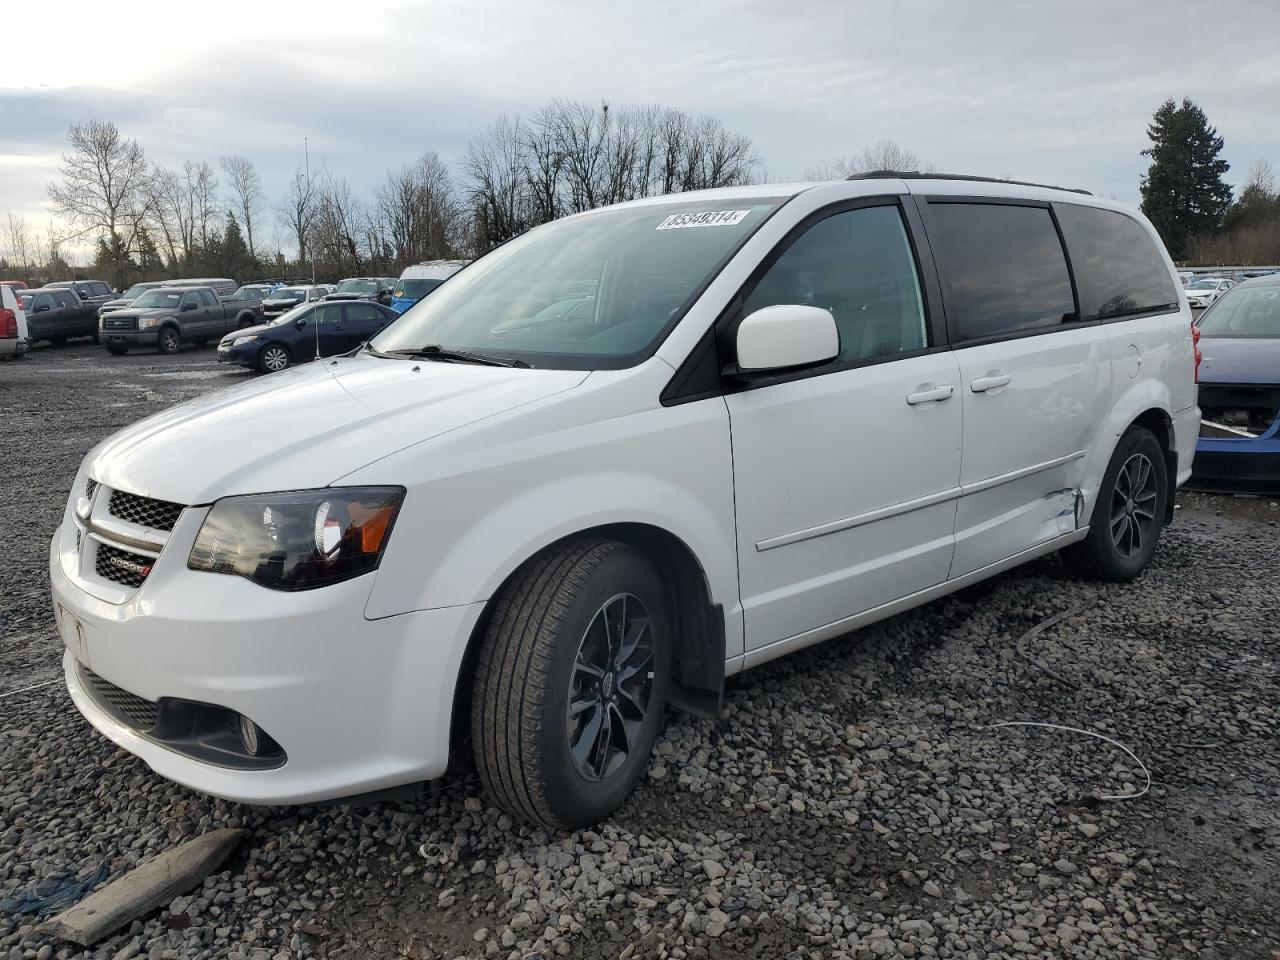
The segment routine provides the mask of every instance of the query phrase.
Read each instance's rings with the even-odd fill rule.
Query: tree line
[[[540,223],[606,204],[658,194],[750,183],[762,163],[749,136],[726,129],[721,121],[655,105],[597,106],[560,99],[550,101],[528,118],[504,115],[469,141],[454,171],[432,151],[388,172],[371,195],[363,195],[321,161],[313,171],[300,164],[280,196],[269,198],[253,160],[240,154],[187,162],[172,168],[150,161],[141,145],[108,121],[92,120],[71,126],[56,179],[47,186],[49,208],[66,228],[39,233],[12,212],[0,229],[5,254],[0,271],[51,280],[73,271],[63,252],[69,244],[93,244],[94,258],[89,271],[122,287],[137,280],[201,274],[245,278],[268,275],[334,277],[395,274],[406,265],[426,260],[476,256]]]
[[[246,278],[270,275],[333,278],[363,274],[395,274],[411,262],[478,255],[538,224],[598,206],[647,196],[753,182],[763,163],[749,136],[730,130],[719,120],[657,105],[596,105],[555,98],[526,118],[504,115],[469,140],[453,169],[432,151],[391,170],[371,194],[363,195],[322,161],[314,171],[299,165],[279,196],[269,197],[253,160],[240,154],[184,162],[176,168],[155,163],[111,122],[92,120],[71,126],[56,178],[47,188],[50,207],[65,229],[39,231],[11,212],[0,226],[0,274],[45,281],[71,276],[75,269],[63,254],[68,244],[91,244],[95,255],[87,271],[122,286],[137,280],[200,274]],[[1142,206],[1176,261],[1247,264],[1280,262],[1280,196],[1274,172],[1266,161],[1256,162],[1236,199],[1223,178],[1230,166],[1220,157],[1225,143],[1198,105],[1186,98],[1161,104],[1148,127],[1150,165],[1140,184]],[[932,171],[913,152],[885,139],[854,154],[806,168],[806,179],[830,179],[877,169]]]

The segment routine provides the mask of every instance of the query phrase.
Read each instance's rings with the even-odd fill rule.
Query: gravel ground
[[[75,711],[60,683],[14,692],[57,676],[60,651],[47,605],[46,550],[79,459],[104,434],[167,405],[253,376],[219,369],[209,350],[112,358],[87,344],[0,365],[4,450],[0,475],[0,526],[9,536],[0,635],[0,899],[62,872],[82,876],[106,861],[113,874],[213,826],[247,826],[252,834],[230,863],[193,892],[98,945],[92,957],[606,957],[635,958],[1094,957],[1280,957],[1275,891],[1280,888],[1280,759],[1277,755],[1280,631],[1276,626],[1277,504],[1185,494],[1148,574],[1127,587],[1080,582],[1048,558],[958,595],[735,678],[718,724],[673,714],[645,781],[618,815],[595,830],[554,837],[522,827],[484,803],[473,776],[460,772],[414,798],[367,807],[251,808],[209,799],[168,783],[94,733]],[[35,932],[33,919],[0,914],[0,960],[79,955]],[[1147,777],[1123,752],[1088,736],[1030,727],[992,728],[1001,721],[1036,721],[1086,728],[1127,745],[1151,771],[1151,790],[1132,800],[1099,797],[1142,793]],[[1062,622],[1019,644],[1029,627],[1066,610]]]

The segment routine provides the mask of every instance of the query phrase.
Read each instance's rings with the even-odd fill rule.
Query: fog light
[[[242,714],[239,719],[240,734],[244,748],[251,755],[257,756],[261,747],[259,733],[259,729],[255,723]]]

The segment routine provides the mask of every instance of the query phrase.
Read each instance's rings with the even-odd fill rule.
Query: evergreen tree
[[[233,214],[228,211],[222,236],[221,251],[221,268],[224,275],[242,281],[252,279],[257,272],[256,264],[248,249],[239,225]]]
[[[1157,229],[1174,259],[1184,258],[1191,238],[1210,236],[1219,230],[1231,201],[1231,189],[1222,179],[1230,165],[1219,157],[1224,141],[1209,123],[1203,111],[1190,99],[1184,98],[1180,106],[1170,98],[1157,110],[1147,131],[1153,146],[1141,152],[1153,161],[1141,183],[1142,209]]]

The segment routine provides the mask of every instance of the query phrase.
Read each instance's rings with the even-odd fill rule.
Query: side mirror
[[[304,318],[299,318],[294,321],[294,327],[298,330],[304,329],[307,325],[307,320]]]
[[[825,309],[803,305],[785,304],[762,308],[746,316],[739,324],[736,336],[737,363],[731,374],[743,377],[819,365],[830,361],[839,355],[839,334],[832,314]]]

